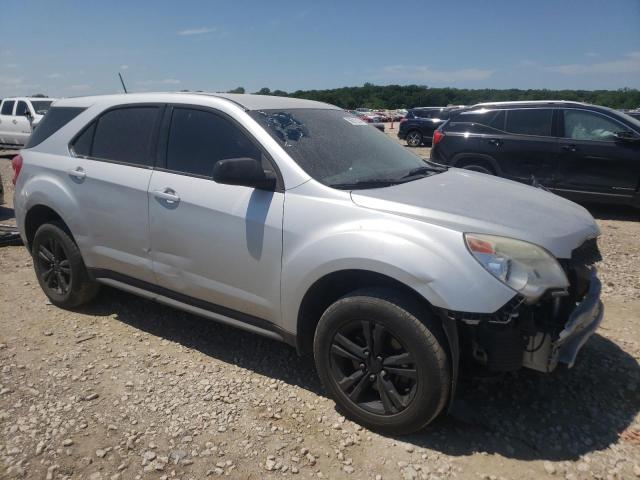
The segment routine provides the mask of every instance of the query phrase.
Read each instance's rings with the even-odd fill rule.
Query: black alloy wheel
[[[329,306],[321,317],[315,331],[313,350],[316,367],[323,385],[345,415],[364,426],[385,434],[404,434],[419,430],[432,421],[445,407],[451,387],[451,370],[441,326],[426,303],[411,295],[383,287],[371,287],[357,290],[339,299]]]
[[[38,250],[35,254],[35,259],[38,263],[38,270],[41,282],[49,291],[58,295],[64,295],[68,293],[70,289],[72,281],[72,273],[68,256],[60,242],[52,235],[41,240],[38,246]]]
[[[53,221],[41,225],[37,230],[31,243],[31,250],[35,272],[39,283],[44,292],[52,304],[64,308],[74,308],[91,300],[98,293],[99,285],[89,274],[86,268],[79,249],[72,237],[66,225],[60,221]]]
[[[406,408],[415,396],[417,378],[414,357],[395,335],[383,325],[372,320],[364,319],[359,321],[355,320],[341,328],[335,335],[331,346],[332,366],[332,373],[336,382],[352,402],[364,410],[381,415],[387,415],[399,413]]]

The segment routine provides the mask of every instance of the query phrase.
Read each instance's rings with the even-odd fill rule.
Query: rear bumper
[[[563,329],[555,340],[541,333],[531,338],[523,359],[523,366],[543,372],[550,372],[554,370],[558,363],[564,363],[570,368],[574,365],[577,355],[586,342],[596,331],[604,316],[604,307],[600,299],[601,289],[601,283],[597,276],[596,270],[593,269],[589,290],[587,294],[570,315]]]

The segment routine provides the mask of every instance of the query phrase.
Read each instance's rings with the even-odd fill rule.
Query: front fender
[[[491,276],[467,251],[462,233],[447,228],[392,214],[359,207],[351,202],[331,202],[331,208],[316,208],[313,215],[304,214],[304,204],[309,201],[307,197],[301,200],[289,198],[285,203],[285,223],[282,272],[282,294],[283,326],[287,331],[295,332],[300,305],[308,289],[327,274],[344,270],[364,270],[384,275],[400,282],[419,293],[433,306],[451,310],[484,313],[493,313],[514,297],[515,292]],[[348,219],[336,224],[336,218]]]

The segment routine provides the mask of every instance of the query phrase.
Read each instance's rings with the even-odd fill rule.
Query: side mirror
[[[243,157],[221,160],[216,163],[213,170],[213,180],[218,183],[232,185],[245,186],[263,190],[275,191],[276,183],[276,177],[270,172],[266,172],[262,167],[261,162],[255,159]]]
[[[615,138],[617,141],[628,142],[640,142],[640,137],[632,132],[630,131],[621,131],[615,133]]]

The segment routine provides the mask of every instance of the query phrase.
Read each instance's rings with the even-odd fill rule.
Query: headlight
[[[481,234],[469,233],[464,235],[466,244],[469,250],[484,268],[501,281],[523,295],[531,302],[536,301],[547,289],[566,289],[569,285],[566,275],[556,259],[544,249],[531,243],[504,237]]]

